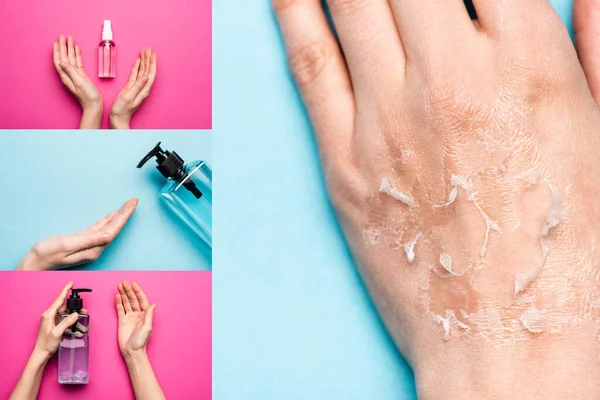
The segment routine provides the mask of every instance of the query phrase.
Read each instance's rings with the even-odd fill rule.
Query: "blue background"
[[[159,190],[165,182],[152,161],[139,171],[136,167],[141,158],[161,139],[164,149],[174,150],[187,161],[203,159],[212,164],[211,133],[200,131],[147,131],[141,132],[73,131],[14,131],[2,136],[0,155],[2,162],[0,185],[2,196],[0,211],[0,253],[3,259],[0,269],[13,269],[31,246],[39,239],[56,234],[70,233],[84,229],[132,197],[138,197],[140,201],[137,209],[119,237],[108,247],[99,260],[84,267],[91,270],[194,270],[210,268],[210,251],[189,233],[159,200]]]
[[[214,399],[416,399],[412,373],[388,337],[358,277],[327,200],[310,126],[289,76],[280,37],[267,0],[214,0],[214,127],[216,160],[215,173],[215,223],[214,328]],[[552,2],[570,26],[571,0]]]

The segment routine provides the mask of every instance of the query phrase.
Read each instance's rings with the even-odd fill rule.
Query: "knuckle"
[[[372,5],[371,0],[329,0],[328,4],[332,12],[343,14],[355,13],[363,8],[368,5]]]
[[[290,51],[289,60],[290,69],[295,80],[299,86],[306,86],[313,82],[320,76],[330,57],[331,53],[331,49],[323,41],[317,41]]]

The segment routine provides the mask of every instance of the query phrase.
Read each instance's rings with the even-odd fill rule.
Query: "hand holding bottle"
[[[126,85],[121,91],[114,102],[110,112],[110,124],[112,129],[129,129],[131,117],[149,96],[151,89],[156,77],[157,65],[156,53],[152,53],[150,46],[141,51],[141,57],[136,60],[130,74],[129,80]]]
[[[146,351],[146,347],[152,332],[153,315],[157,304],[150,305],[146,296],[140,287],[135,282],[131,286],[126,280],[118,285],[118,294],[116,294],[116,307],[118,318],[118,341],[120,350],[127,366],[136,399],[153,400],[163,400],[165,397],[155,375]]]
[[[66,318],[59,322],[57,317],[61,314],[66,312],[65,300],[69,291],[74,286],[72,281],[64,287],[59,295],[48,309],[42,314],[37,338],[35,347],[35,351],[37,351],[49,358],[57,351],[61,337],[66,329],[78,321],[78,313],[72,313]],[[80,311],[87,315],[87,310],[83,309]]]
[[[100,256],[105,249],[119,234],[135,210],[138,203],[138,199],[130,199],[117,211],[113,211],[90,227],[82,231],[73,234],[52,236],[44,239],[34,245],[20,263],[17,269],[24,270],[46,270],[61,267],[75,266],[94,261]]]
[[[78,314],[74,313],[58,323],[58,315],[66,311],[65,300],[69,291],[73,286],[73,282],[69,282],[62,290],[59,295],[45,312],[41,315],[40,325],[36,342],[34,349],[9,399],[10,400],[33,399],[37,398],[41,381],[46,364],[51,357],[58,349],[62,335],[70,326],[77,322],[78,318]],[[87,313],[86,309],[82,309],[81,313]]]
[[[99,129],[102,115],[102,96],[84,71],[81,51],[79,46],[75,45],[71,36],[66,39],[64,35],[60,35],[59,41],[53,43],[53,57],[54,65],[60,77],[62,82],[78,101],[82,107],[83,113],[80,125],[80,129]]]

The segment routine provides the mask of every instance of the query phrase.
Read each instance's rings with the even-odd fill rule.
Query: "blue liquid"
[[[170,179],[161,191],[161,195],[171,210],[203,241],[212,249],[212,170],[204,161],[196,161],[186,165],[187,177],[181,182]],[[192,180],[203,195],[198,199],[186,188],[182,185],[188,180]]]

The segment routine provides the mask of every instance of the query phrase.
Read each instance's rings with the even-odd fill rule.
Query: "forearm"
[[[10,400],[33,400],[37,398],[38,393],[44,369],[50,356],[36,349],[32,353],[24,369],[22,374],[9,399]]]
[[[165,397],[155,375],[146,352],[144,351],[139,351],[128,355],[124,356],[134,393],[137,400],[165,400]]]
[[[83,108],[83,111],[79,129],[101,129],[102,112],[103,112],[102,104],[99,104],[92,107]]]

